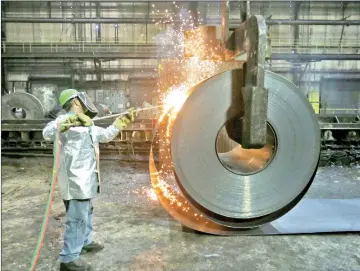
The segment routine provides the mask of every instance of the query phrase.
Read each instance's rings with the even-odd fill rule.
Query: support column
[[[101,24],[96,24],[96,40],[97,42],[101,41]],[[96,2],[96,18],[100,18],[101,17],[100,2]]]
[[[1,78],[2,76],[1,85],[1,95],[3,95],[7,93],[9,93],[6,82],[7,82],[7,73],[6,75],[4,60],[2,60],[1,63]],[[2,53],[4,51],[3,44],[6,40],[5,26],[3,26],[1,30],[1,49]],[[7,4],[8,3],[4,2],[1,5],[1,14],[2,18],[5,18],[5,8]]]
[[[48,15],[49,20],[52,16],[51,2],[49,1],[47,2],[48,14]]]
[[[192,1],[194,2],[190,2],[190,12],[193,19],[194,25],[196,28],[199,24],[198,11],[198,1]]]
[[[302,77],[301,72],[301,65],[299,64],[293,64],[293,83],[298,86],[299,86],[300,82],[300,78]],[[293,53],[296,54],[298,53],[297,49],[297,45],[299,40],[299,25],[295,25],[294,28],[294,32]],[[295,3],[294,12],[294,20],[298,20],[299,18],[299,14],[300,10],[301,2],[297,2]]]

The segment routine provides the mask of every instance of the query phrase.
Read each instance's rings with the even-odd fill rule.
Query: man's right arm
[[[65,115],[61,115],[55,120],[48,123],[43,130],[43,136],[45,140],[50,141],[54,141],[55,139],[55,134],[59,131],[60,125],[60,123],[66,120],[67,116]]]

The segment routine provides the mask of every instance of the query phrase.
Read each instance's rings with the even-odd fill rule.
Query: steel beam
[[[152,1],[146,0],[140,0],[132,1],[126,0],[128,1],[118,0],[114,0],[110,2],[135,3],[143,3],[152,2],[163,3],[167,3],[170,1],[166,0],[150,0]],[[323,2],[329,3],[329,0],[293,0],[293,2],[302,1],[300,2],[309,3],[309,2],[316,3],[325,3]],[[262,3],[266,2],[279,3],[284,3],[284,0],[268,0],[252,1],[254,0],[250,1],[253,3]],[[13,2],[39,2],[39,0],[11,0],[12,3]],[[73,0],[69,2],[89,2],[88,0]],[[91,2],[103,2],[107,3],[111,1],[107,0],[96,0]],[[175,2],[180,3],[184,2],[188,4],[189,0],[179,0],[181,1],[177,1]],[[354,2],[354,0],[343,0],[345,1],[340,1],[343,2]],[[48,0],[51,2],[59,2],[59,0]],[[2,1],[5,2],[10,2],[10,1]],[[207,2],[212,2],[211,0]]]
[[[9,72],[42,72],[46,73],[57,72],[70,72],[63,67],[49,66],[40,66],[20,67],[12,66],[7,68]],[[102,74],[115,74],[128,73],[137,72],[135,73],[142,72],[147,73],[155,71],[157,67],[149,68],[123,68],[103,68],[101,71]],[[360,74],[360,70],[349,70],[343,69],[339,70],[335,69],[328,69],[324,70],[311,70],[304,73],[321,74],[351,74],[355,75]],[[282,74],[289,73],[297,73],[297,71],[290,68],[288,69],[283,69],[271,68],[273,69],[266,68],[266,70],[270,70],[276,73]],[[82,72],[86,74],[95,74],[96,72],[94,68],[73,68],[72,71],[76,73],[78,72]]]
[[[19,52],[12,52],[8,50],[0,56],[4,59],[14,58],[25,59],[33,58],[31,59],[60,59],[58,58],[67,59],[71,58],[78,59],[92,59],[96,58],[111,59],[156,59],[157,55],[152,52],[85,52],[60,52],[56,53],[52,52],[25,53]],[[303,54],[281,53],[272,53],[271,58],[273,60],[304,61],[310,61],[333,60],[360,60],[360,54]]]
[[[113,59],[156,59],[157,57],[155,53],[149,52],[90,52],[60,52],[56,53],[46,52],[28,53],[14,52],[9,51],[1,55],[2,59],[15,58],[30,59],[28,58],[37,59],[67,59],[71,58],[78,59],[92,59],[96,58]]]
[[[146,23],[155,23],[152,19],[148,18],[50,18],[52,19],[46,18],[35,18],[31,17],[23,18],[18,18],[14,17],[12,18],[6,17],[8,18],[3,18],[1,19],[2,23],[95,23],[100,24],[98,23],[107,24],[123,24]]]
[[[298,20],[278,19],[270,19],[272,20],[268,20],[265,22],[269,25],[346,25],[360,25],[360,20]]]
[[[1,23],[81,23],[116,24],[153,24],[158,21],[150,18],[43,18],[25,17],[21,18],[13,17],[6,17],[1,19]],[[353,25],[360,25],[360,20],[300,20],[278,19],[270,19],[265,21],[267,25],[342,25],[346,26]],[[238,27],[242,22],[241,20],[237,19],[229,19],[229,28]],[[217,19],[208,19],[203,23],[208,24],[221,24],[221,18]]]
[[[272,53],[271,58],[271,60],[280,60],[297,61],[301,61],[299,62],[306,61],[311,61],[332,60],[360,60],[360,54],[302,54],[282,53]]]
[[[307,72],[304,73],[319,74],[360,74],[360,70],[348,70],[344,69],[340,70],[334,69],[328,69],[324,70],[318,69],[320,70],[310,70]],[[273,72],[281,74],[290,73],[294,73],[299,72],[290,68],[288,69],[283,69],[271,68],[273,69],[269,69]],[[301,81],[300,79],[299,81]]]
[[[69,73],[70,72],[82,72],[88,74],[95,74],[97,71],[93,68],[68,67],[60,66],[54,66],[48,65],[44,66],[40,65],[39,66],[35,65],[27,66],[10,66],[6,65],[7,71],[10,72],[39,72],[43,71],[44,73],[57,71],[61,71]],[[145,68],[136,67],[130,68],[132,67],[123,68],[119,67],[103,68],[101,70],[101,74],[105,73],[112,74],[126,73],[137,72],[151,72],[155,71],[157,67],[154,66],[153,68],[149,68],[145,67]]]

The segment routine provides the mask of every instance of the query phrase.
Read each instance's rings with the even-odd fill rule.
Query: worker
[[[119,131],[125,128],[130,122],[134,120],[135,112],[132,108],[127,115],[118,117],[110,126],[105,129],[94,125],[93,119],[99,112],[86,94],[73,89],[68,89],[61,92],[59,99],[59,103],[67,113],[48,123],[43,131],[43,135],[46,140],[55,141],[56,135],[59,131],[59,144],[54,141],[54,156],[59,157],[57,175],[61,195],[64,201],[66,212],[66,220],[64,234],[64,245],[60,253],[60,271],[83,271],[91,270],[91,266],[83,261],[79,258],[80,254],[91,252],[96,252],[101,250],[105,247],[99,243],[92,240],[92,227],[93,199],[100,191],[99,150],[99,143],[103,143],[111,141],[118,135]],[[58,150],[56,150],[56,145],[60,145]],[[56,151],[61,152],[56,156]]]

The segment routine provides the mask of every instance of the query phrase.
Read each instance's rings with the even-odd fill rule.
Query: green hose
[[[46,207],[38,240],[37,245],[33,254],[32,262],[29,271],[34,271],[36,267],[36,265],[40,255],[40,251],[43,244],[49,217],[51,211],[51,207],[53,200],[56,185],[57,177],[57,172],[59,160],[59,143],[60,145],[59,138],[59,134],[60,133],[56,132],[55,139],[55,150],[54,148],[55,155],[53,164],[53,168],[51,186]]]

